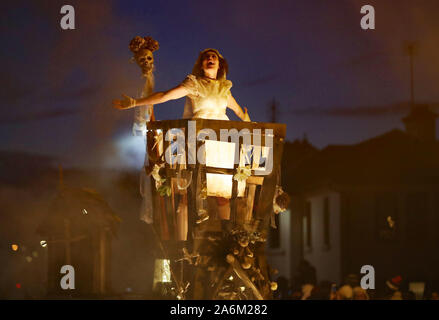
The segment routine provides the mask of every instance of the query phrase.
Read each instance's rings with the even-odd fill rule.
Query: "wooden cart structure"
[[[150,121],[147,126],[147,150],[149,158],[148,174],[152,174],[153,227],[158,237],[162,251],[162,261],[169,261],[169,271],[161,264],[162,272],[169,272],[169,276],[158,274],[159,278],[168,279],[168,292],[178,299],[270,299],[277,284],[272,282],[264,251],[270,224],[273,218],[273,202],[279,181],[280,166],[286,129],[284,124],[197,119],[193,120]]]

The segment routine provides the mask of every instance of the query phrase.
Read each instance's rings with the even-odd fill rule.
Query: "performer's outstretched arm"
[[[247,108],[244,108],[245,112],[245,114],[242,109],[236,101],[232,95],[231,94],[228,100],[228,108],[232,109],[239,118],[244,121],[251,121],[247,111]]]
[[[121,110],[128,109],[143,105],[154,105],[166,102],[170,100],[175,100],[184,97],[189,94],[188,90],[184,86],[180,85],[176,87],[167,91],[154,93],[145,98],[135,99],[129,96],[123,95],[124,99],[122,100],[113,100],[113,107]]]

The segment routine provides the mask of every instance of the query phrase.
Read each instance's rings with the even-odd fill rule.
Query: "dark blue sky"
[[[439,100],[439,18],[439,2],[435,0],[405,0],[361,1],[355,0],[229,1],[68,1],[76,10],[76,30],[62,31],[59,25],[61,7],[66,1],[13,1],[1,3],[1,56],[3,76],[1,82],[2,118],[0,122],[0,149],[29,151],[59,156],[65,163],[98,165],[110,163],[123,152],[131,152],[129,146],[121,152],[121,144],[126,144],[132,123],[132,111],[118,111],[111,108],[111,100],[123,93],[137,96],[142,86],[139,68],[130,62],[129,41],[136,35],[151,36],[159,41],[161,47],[156,53],[156,90],[166,90],[178,84],[191,70],[199,51],[207,47],[217,48],[227,58],[230,68],[228,78],[234,83],[232,92],[240,105],[248,108],[253,121],[269,121],[268,103],[274,96],[280,102],[279,121],[287,124],[289,139],[301,138],[305,132],[310,142],[319,147],[331,144],[351,144],[375,136],[396,127],[402,128],[401,118],[407,110],[404,103],[409,99],[409,77],[408,58],[403,52],[404,42],[417,41],[419,48],[415,63],[416,101],[437,104]],[[157,119],[176,119],[182,115],[184,100],[179,100],[155,107]],[[366,4],[374,5],[376,12],[376,30],[363,31],[360,27],[360,7]]]

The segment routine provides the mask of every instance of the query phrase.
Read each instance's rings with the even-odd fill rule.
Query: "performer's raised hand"
[[[122,110],[129,109],[135,107],[136,107],[136,99],[135,99],[123,94],[122,96],[125,97],[121,100],[116,99],[112,102],[114,108]]]
[[[251,120],[249,116],[248,111],[246,107],[244,107],[244,112],[245,110],[243,121],[250,122],[251,122]]]
[[[246,121],[249,122],[251,121],[247,111],[247,108],[244,107],[244,112],[242,109],[231,94],[230,94],[228,102],[228,108],[232,109],[235,113],[242,121]]]

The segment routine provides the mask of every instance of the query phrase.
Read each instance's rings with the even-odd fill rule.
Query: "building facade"
[[[377,288],[392,276],[401,275],[406,283],[417,281],[435,284],[439,279],[439,256],[434,254],[439,248],[439,144],[435,137],[435,114],[421,105],[403,119],[407,130],[394,130],[355,145],[343,146],[331,146],[307,154],[294,166],[284,166],[283,183],[286,189],[293,197],[286,227],[280,227],[280,238],[291,243],[282,247],[290,252],[283,257],[290,260],[282,263],[279,258],[273,260],[278,265],[290,268],[288,279],[295,279],[295,271],[301,260],[305,259],[316,269],[317,281],[327,280],[341,283],[346,275],[353,273],[359,275],[362,266],[369,265],[374,267]],[[287,144],[285,156],[289,153]]]

